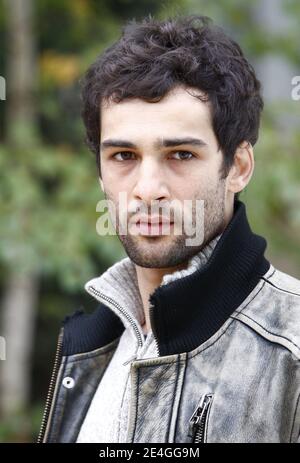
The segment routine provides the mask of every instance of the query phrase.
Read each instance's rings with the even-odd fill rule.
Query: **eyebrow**
[[[155,148],[158,149],[164,147],[172,147],[182,145],[190,145],[202,147],[208,145],[203,140],[191,137],[187,137],[183,138],[161,139],[157,139],[154,144]],[[126,140],[114,139],[107,139],[102,142],[100,146],[102,150],[113,147],[137,149],[137,145],[131,142]]]

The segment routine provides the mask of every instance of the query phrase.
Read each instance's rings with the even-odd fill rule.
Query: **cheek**
[[[205,199],[213,193],[217,188],[220,181],[216,173],[214,172],[204,172],[191,173],[188,180],[183,181],[180,186],[177,186],[176,191],[174,189],[174,195],[179,199]]]
[[[102,178],[104,189],[107,195],[112,199],[117,199],[118,195],[119,192],[126,191],[126,177],[116,176],[115,172],[111,170],[107,169],[103,169],[102,176]]]
[[[105,178],[102,176],[104,192],[107,199],[113,201],[114,203],[116,202],[117,194],[112,187],[112,183],[108,180],[110,179]]]

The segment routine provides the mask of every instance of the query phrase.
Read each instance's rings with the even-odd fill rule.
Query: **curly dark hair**
[[[150,15],[138,22],[133,18],[124,25],[119,40],[107,48],[88,69],[82,79],[82,115],[86,130],[86,143],[95,154],[100,177],[101,177],[100,156],[100,121],[101,115],[100,106],[102,99],[110,99],[115,102],[134,97],[140,98],[150,102],[158,101],[174,87],[181,84],[199,89],[203,94],[196,97],[210,102],[212,125],[219,147],[223,153],[222,174],[226,177],[234,159],[234,154],[241,141],[247,141],[253,145],[257,141],[263,101],[260,92],[261,85],[255,74],[254,69],[244,56],[240,46],[219,27],[213,24],[210,18],[198,15],[178,16],[164,20],[157,20]]]

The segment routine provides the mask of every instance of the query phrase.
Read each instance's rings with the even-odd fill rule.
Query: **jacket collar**
[[[164,278],[163,283],[152,294],[149,299],[151,304],[150,315],[151,328],[156,339],[160,356],[170,355],[193,350],[212,336],[224,323],[231,314],[245,299],[258,283],[261,276],[266,273],[270,266],[264,255],[267,243],[264,238],[253,233],[248,222],[244,203],[239,200],[235,202],[233,217],[221,235],[216,237],[208,259],[194,271],[172,278],[172,275]],[[120,290],[129,292],[133,300],[141,303],[132,306],[132,320],[116,313],[110,301],[102,299],[97,309],[89,315],[79,311],[64,321],[65,333],[63,349],[65,355],[93,350],[107,344],[121,335],[127,325],[135,321],[138,331],[143,320],[143,315],[140,309],[142,307],[133,264],[128,266],[129,260],[122,260],[132,272],[130,279],[126,273],[118,283]],[[89,281],[85,286],[86,290],[97,297],[89,288],[103,291],[105,284],[109,285],[109,280],[114,273],[111,269],[116,269],[117,264],[100,277]],[[117,296],[111,290],[109,295],[113,302]],[[191,269],[191,261],[187,268]]]

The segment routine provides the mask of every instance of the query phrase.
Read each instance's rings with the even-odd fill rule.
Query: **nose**
[[[169,199],[169,191],[166,182],[166,180],[163,169],[159,162],[153,159],[146,159],[141,162],[140,167],[137,174],[138,177],[133,191],[134,199],[142,201],[149,206],[153,200],[165,200]]]

